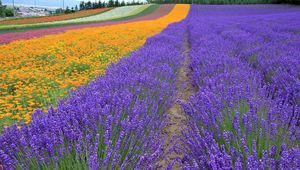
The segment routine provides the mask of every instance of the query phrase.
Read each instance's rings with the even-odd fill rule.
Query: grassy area
[[[20,26],[14,26],[7,28],[0,28],[0,34],[2,34],[12,32],[20,32],[28,30],[38,29],[45,28],[59,27],[62,26],[75,25],[79,25],[93,23],[100,23],[110,21],[119,21],[131,19],[147,15],[151,13],[156,10],[159,6],[160,5],[155,4],[147,6],[145,9],[141,10],[143,11],[138,11],[138,12],[132,15],[128,16],[124,16],[124,17],[107,20],[99,21],[93,21],[81,22],[75,23],[77,22],[71,23],[66,23],[52,24],[48,24],[42,25],[36,24]],[[103,12],[109,12],[107,11],[109,10],[105,11]]]

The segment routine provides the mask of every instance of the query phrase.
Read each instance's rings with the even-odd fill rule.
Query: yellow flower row
[[[185,18],[189,10],[189,5],[176,5],[174,9],[167,15],[161,18],[155,20],[138,22],[102,27],[68,31],[60,34],[46,36],[29,40],[18,41],[5,45],[0,46],[0,125],[6,125],[20,121],[30,122],[32,112],[38,108],[45,108],[51,104],[55,104],[59,98],[66,96],[68,89],[74,88],[86,84],[97,76],[105,73],[105,70],[109,64],[116,62],[125,55],[143,45],[148,37],[158,33],[168,25],[168,24],[179,21]]]

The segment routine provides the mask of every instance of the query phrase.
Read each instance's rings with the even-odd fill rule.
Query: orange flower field
[[[37,17],[25,18],[14,19],[10,20],[6,20],[0,21],[0,25],[10,25],[27,24],[31,24],[35,23],[48,22],[65,20],[78,18],[85,17],[97,14],[108,10],[110,8],[100,8],[98,9],[84,10],[69,14],[56,15],[52,16]]]
[[[142,46],[148,37],[158,33],[171,23],[179,21],[183,19],[187,16],[189,9],[189,5],[176,5],[172,11],[167,15],[156,20],[131,23],[109,26],[69,31],[60,34],[50,35],[35,39],[18,41],[8,44],[0,46],[0,123],[6,125],[16,122],[23,121],[29,123],[34,110],[38,108],[44,109],[51,105],[55,106],[58,99],[65,97],[70,89],[76,89],[76,87],[86,84],[96,77],[105,73],[107,66],[118,61],[125,55]]]

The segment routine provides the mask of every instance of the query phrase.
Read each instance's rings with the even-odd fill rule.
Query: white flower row
[[[115,8],[111,10],[100,14],[87,17],[68,20],[65,22],[87,22],[102,21],[106,20],[117,19],[123,17],[134,15],[140,12],[141,12],[149,6],[150,5],[138,5],[134,6],[127,6]]]

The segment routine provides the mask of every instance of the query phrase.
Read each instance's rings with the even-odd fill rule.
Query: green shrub
[[[11,8],[5,8],[4,11],[6,17],[13,17],[14,15],[14,10]]]

